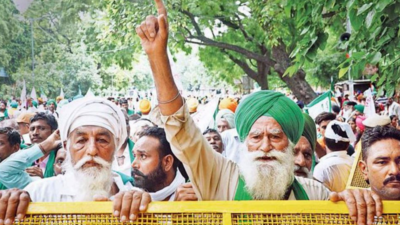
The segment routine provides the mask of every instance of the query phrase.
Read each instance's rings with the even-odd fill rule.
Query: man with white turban
[[[217,129],[219,133],[222,133],[227,130],[235,128],[235,115],[231,110],[227,109],[221,109],[217,114],[216,119],[216,123]]]
[[[127,137],[126,123],[122,111],[114,104],[104,99],[92,97],[93,98],[82,98],[72,102],[60,112],[59,128],[60,138],[63,145],[67,152],[67,158],[65,162],[65,174],[31,183],[25,188],[25,192],[18,190],[9,190],[5,192],[0,192],[0,220],[4,220],[4,214],[1,210],[15,207],[17,217],[22,217],[29,202],[61,202],[106,200],[114,196],[114,215],[119,216],[122,222],[136,219],[139,211],[144,211],[151,199],[150,195],[137,188],[133,188],[129,182],[125,182],[120,176],[112,171],[111,166],[115,151],[121,147]],[[20,204],[14,202],[17,195]]]

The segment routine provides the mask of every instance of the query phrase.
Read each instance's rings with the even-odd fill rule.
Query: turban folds
[[[253,93],[241,101],[236,112],[235,122],[237,131],[239,135],[240,140],[244,141],[255,121],[262,116],[268,116],[274,118],[281,126],[285,134],[292,143],[296,144],[301,136],[304,128],[304,119],[301,111],[297,104],[281,93],[267,90],[268,91],[260,91]]]
[[[228,109],[232,111],[234,114],[238,105],[236,101],[237,100],[235,100],[231,98],[226,98],[222,100],[221,101],[219,105],[219,109],[221,110],[224,109]]]
[[[51,99],[47,101],[47,105],[49,105],[54,104],[55,108],[57,108],[57,104],[55,100],[53,99]]]
[[[223,109],[218,112],[216,118],[217,124],[221,119],[225,119],[228,123],[231,129],[235,128],[235,115],[231,110],[227,109]]]
[[[144,114],[148,114],[151,110],[151,105],[150,101],[146,100],[148,99],[142,99],[144,100],[140,100],[139,105],[139,110]]]
[[[83,126],[97,126],[102,127],[110,131],[114,136],[116,143],[116,149],[119,149],[126,140],[127,136],[126,122],[122,111],[113,103],[107,100],[95,97],[88,97],[76,100],[70,103],[60,111],[59,125],[61,141],[66,141],[70,133],[77,128]]]

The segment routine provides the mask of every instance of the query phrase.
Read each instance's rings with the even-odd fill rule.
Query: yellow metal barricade
[[[356,150],[355,156],[352,168],[347,182],[346,189],[362,189],[369,188],[369,184],[365,181],[362,173],[359,166],[359,163],[362,158],[362,154],[361,150]]]
[[[168,224],[187,225],[260,225],[328,224],[354,224],[349,217],[347,207],[343,202],[337,203],[333,203],[329,201],[231,201],[227,202],[219,201],[205,201],[201,202],[153,202],[146,213],[142,214],[136,222],[131,224],[146,225],[170,225]],[[121,224],[116,217],[112,216],[112,202],[88,202],[86,203],[31,203],[29,207],[27,216],[24,221],[14,223],[23,225],[52,224],[63,224],[68,225],[83,224]],[[389,202],[384,202],[384,216],[375,224],[400,224],[400,201],[393,201]]]

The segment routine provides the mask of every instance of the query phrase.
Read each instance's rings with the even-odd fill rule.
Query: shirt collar
[[[338,157],[342,158],[346,157],[347,153],[347,151],[345,150],[341,151],[339,151],[331,152],[320,158],[320,162],[324,160],[329,158]]]

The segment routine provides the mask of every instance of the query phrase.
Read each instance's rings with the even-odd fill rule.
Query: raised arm
[[[157,17],[152,15],[147,17],[136,29],[136,31],[141,40],[142,46],[148,56],[154,79],[155,84],[157,91],[157,97],[161,112],[165,117],[173,114],[179,110],[183,104],[183,101],[180,95],[173,78],[167,52],[168,33],[169,31],[168,25],[167,12],[162,0],[155,0],[158,13]]]

